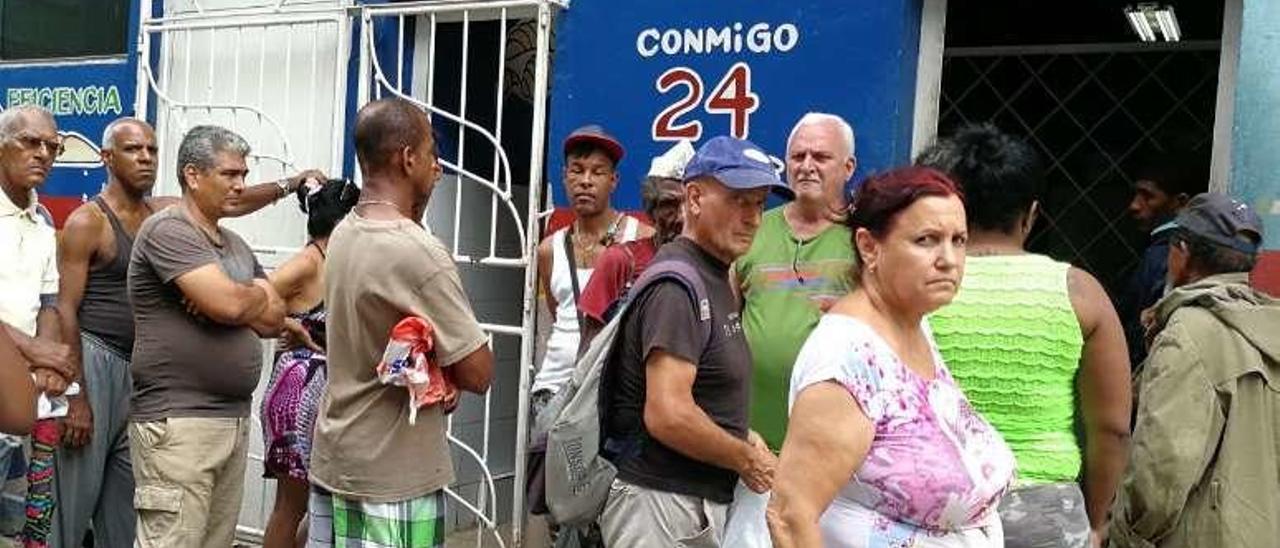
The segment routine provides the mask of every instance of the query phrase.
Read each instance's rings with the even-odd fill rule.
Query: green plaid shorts
[[[309,502],[309,536],[307,546],[311,548],[433,548],[444,546],[444,491],[438,491],[419,498],[389,503],[371,503],[347,499],[329,493],[313,484]]]

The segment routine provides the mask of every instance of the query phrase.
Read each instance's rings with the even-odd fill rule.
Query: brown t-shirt
[[[394,502],[419,497],[446,487],[454,478],[445,428],[445,418],[438,405],[418,410],[415,426],[409,424],[408,394],[405,388],[380,384],[375,370],[395,324],[406,317],[419,316],[435,327],[435,353],[441,366],[449,367],[471,354],[487,341],[472,312],[451,256],[442,243],[421,226],[409,220],[384,221],[366,219],[352,212],[337,225],[329,241],[326,271],[328,386],[317,417],[311,460],[311,482],[343,497],[371,502]]]
[[[145,221],[136,236],[129,264],[128,287],[136,328],[131,369],[133,380],[131,420],[148,421],[179,417],[245,417],[249,415],[252,394],[258,382],[263,358],[260,338],[248,326],[229,326],[190,314],[183,302],[184,296],[175,281],[181,275],[209,264],[218,264],[232,280],[243,284],[266,276],[247,243],[231,230],[219,227],[221,245],[217,244],[190,220],[180,206],[172,206],[153,215]]]
[[[719,426],[738,438],[747,438],[752,365],[751,354],[742,331],[739,306],[728,280],[728,266],[700,248],[693,241],[682,237],[661,247],[650,264],[676,259],[694,267],[703,281],[710,310],[710,327],[700,320],[701,306],[695,304],[689,292],[676,281],[661,281],[636,296],[628,311],[608,370],[610,389],[600,397],[606,398],[606,432],[610,445],[627,453],[614,458],[620,479],[648,488],[699,497],[718,502],[730,502],[738,476],[734,471],[694,460],[650,437],[644,426],[643,413],[646,396],[647,357],[658,348],[697,367],[692,393],[694,402]]]

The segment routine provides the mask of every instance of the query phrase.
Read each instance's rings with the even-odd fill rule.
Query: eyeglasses
[[[60,136],[54,139],[46,140],[36,136],[28,134],[19,134],[13,138],[26,150],[32,151],[43,148],[56,158],[65,150],[62,137]]]

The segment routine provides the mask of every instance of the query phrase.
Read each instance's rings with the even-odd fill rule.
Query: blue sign
[[[116,118],[133,115],[135,88],[135,64],[123,58],[77,64],[64,63],[0,66],[0,102],[4,108],[33,104],[43,107],[53,113],[59,132],[63,136],[65,150],[57,159],[47,181],[39,190],[42,203],[48,206],[59,226],[68,214],[82,202],[83,197],[97,194],[107,177],[99,155],[100,140],[106,125]]]
[[[794,123],[806,112],[819,111],[841,115],[855,127],[858,177],[909,161],[921,0],[799,0],[792,2],[725,0],[654,0],[646,2],[576,2],[562,14],[557,32],[552,77],[547,171],[556,205],[566,205],[562,177],[562,140],[576,127],[597,122],[621,140],[627,152],[619,168],[619,187],[614,199],[615,208],[640,210],[639,185],[652,159],[680,139],[691,139],[695,145],[722,133],[751,140],[779,159],[785,156],[786,140]]]

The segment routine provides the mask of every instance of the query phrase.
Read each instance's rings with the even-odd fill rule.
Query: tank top
[[[1068,265],[1039,254],[969,257],[961,287],[952,303],[933,314],[929,320],[942,356],[973,406],[999,431],[1013,451],[1018,463],[1019,483],[1028,484],[1075,481],[1081,469],[1081,454],[1073,428],[1075,381],[1084,339],[1067,289]]]
[[[134,322],[127,290],[128,267],[133,243],[133,236],[126,232],[118,218],[100,195],[92,200],[106,216],[114,233],[115,255],[110,262],[97,268],[90,267],[87,275],[84,293],[78,312],[78,319],[81,329],[99,338],[126,356],[131,355],[134,339]]]
[[[567,228],[563,228],[552,234],[552,266],[550,278],[550,291],[557,304],[554,322],[547,342],[545,355],[532,387],[532,392],[543,390],[557,391],[571,377],[578,350],[580,332],[578,323],[577,308],[569,268],[575,266],[570,264],[565,251]],[[633,241],[637,238],[640,222],[633,217],[624,215],[620,223],[618,243]],[[579,291],[586,288],[594,268],[577,268],[577,274]]]

